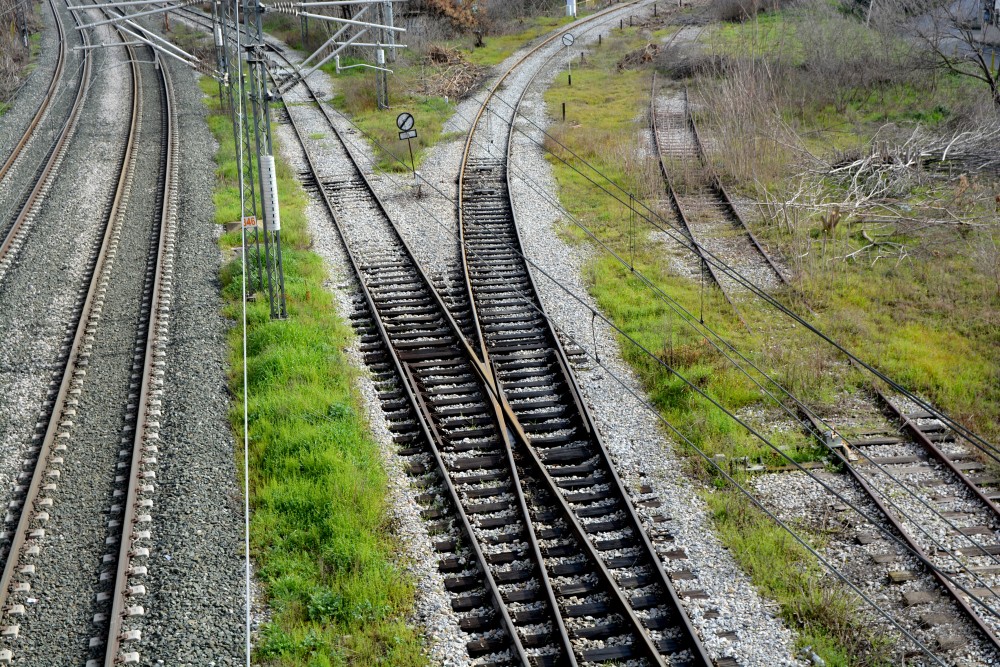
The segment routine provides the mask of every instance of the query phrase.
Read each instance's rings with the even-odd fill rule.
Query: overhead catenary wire
[[[241,224],[242,254],[241,281],[243,389],[243,464],[244,486],[244,548],[245,610],[245,653],[246,667],[251,667],[252,648],[251,625],[252,597],[250,551],[250,518],[249,433],[248,373],[247,326],[247,272],[248,248],[246,227]],[[246,202],[244,184],[244,154],[242,141],[237,141],[237,169],[240,194],[241,222],[246,219]],[[237,104],[232,110],[241,128],[243,123],[243,104]],[[238,75],[236,83],[240,100],[244,99],[243,77]],[[237,28],[235,40],[237,53],[241,51],[241,30]]]
[[[960,583],[955,581],[945,572],[919,554],[913,553],[909,546],[902,541],[891,531],[882,526],[880,521],[870,516],[845,497],[786,455],[746,424],[737,418],[722,406],[716,403],[716,406],[731,417],[735,419],[746,429],[760,438],[773,449],[783,456],[793,465],[797,467],[809,477],[821,485],[828,492],[853,509],[872,524],[898,546],[905,551],[910,553],[929,569],[941,573],[949,582],[995,615],[1000,615],[991,607],[979,599]],[[528,263],[541,272],[575,299],[591,310],[592,315],[599,318],[622,335],[627,336],[604,316],[592,308],[570,290],[546,273],[529,259],[525,257],[515,249],[512,250],[517,253]],[[452,230],[418,200],[418,206],[434,220],[436,224],[457,239],[456,233]],[[537,307],[531,302],[529,297],[522,296],[523,300],[532,308],[539,312],[540,316],[546,318],[555,328],[559,329],[558,325],[551,320],[544,311],[538,311]],[[380,168],[377,163],[369,159],[375,170],[380,172],[392,181],[398,184],[393,175]],[[636,342],[643,353],[655,360],[655,356]],[[350,141],[342,137],[346,144]],[[582,345],[580,349],[586,349]],[[697,387],[691,386],[697,391]],[[346,122],[351,122],[348,118]],[[685,380],[683,376],[678,376]],[[709,396],[704,396],[710,400]],[[662,419],[662,415],[657,416]]]
[[[889,471],[882,465],[872,461],[873,466],[880,472],[905,491],[905,492],[957,533],[963,537],[975,547],[979,547],[981,550],[986,551],[973,535],[962,535],[955,523],[943,515],[941,511],[931,505],[924,499],[912,491],[912,488],[907,485]],[[904,510],[887,494],[880,489],[880,493],[884,500],[888,502],[890,506],[914,525],[920,533],[929,538],[931,542],[945,553],[960,566],[964,566],[952,549],[948,549],[929,532],[922,521],[916,520],[909,513]],[[638,276],[642,276],[643,280],[652,286],[651,281],[639,272],[634,270],[634,267],[630,267],[627,262],[604,244],[590,230],[556,202],[554,202],[552,196],[543,191],[545,190],[529,179],[526,179],[528,183],[537,193],[541,194],[563,214],[571,219],[577,224],[596,241],[611,252],[622,265],[630,269],[632,273]],[[794,417],[795,417],[783,402],[768,391],[755,380],[737,363],[716,346],[714,347],[725,355],[724,356],[740,370],[766,394]],[[744,359],[759,373],[781,389],[785,393],[795,402],[810,414],[814,414],[811,410],[789,392],[781,385],[771,378],[768,374],[748,360],[743,355],[739,355]],[[988,590],[993,597],[1000,598],[1000,592],[994,591],[986,583],[977,572],[971,572],[971,577]],[[773,450],[803,471],[807,473],[809,477],[815,477],[799,465],[777,447],[767,441],[767,445]],[[940,568],[915,553],[913,555],[923,562],[928,567],[932,570],[941,572]],[[892,535],[892,538],[899,546],[908,551],[912,551],[908,545],[903,543],[889,531],[885,531],[887,534]],[[527,262],[531,264],[544,273],[545,272],[532,262],[515,248],[508,246],[508,249],[513,251],[518,254]],[[456,203],[448,195],[432,184],[428,184],[438,193],[453,203]],[[815,431],[811,424],[805,424],[806,428],[811,432],[822,442],[822,435]],[[377,141],[355,125],[354,127],[385,150]],[[984,603],[981,604],[994,615],[1000,615],[997,611]],[[1000,560],[997,555],[987,554],[990,559],[999,564]],[[871,479],[858,471],[859,476],[867,482]],[[654,290],[658,295],[665,296],[667,295],[660,290]],[[950,582],[958,586],[962,586],[948,576]],[[690,316],[690,313],[679,304],[676,304],[686,313]],[[353,125],[350,120],[338,112],[339,115]],[[871,521],[877,525],[879,523],[866,516],[867,520]],[[646,350],[643,351],[655,359],[656,357]],[[480,147],[489,148],[477,140]],[[702,317],[698,320],[707,328]],[[468,120],[468,118],[458,112],[463,119]],[[597,316],[597,312],[592,312],[592,318]],[[562,284],[557,283],[561,288],[566,289]],[[545,275],[551,280],[556,281],[546,274]],[[732,418],[733,414],[727,412]],[[670,369],[676,374],[676,370]],[[728,342],[726,343],[735,350]],[[596,343],[596,332],[595,334],[595,345]],[[683,381],[687,382],[686,377]],[[521,179],[525,179],[523,175]]]

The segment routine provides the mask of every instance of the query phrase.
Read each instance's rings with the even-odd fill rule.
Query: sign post
[[[566,32],[562,37],[562,42],[564,46],[564,49],[567,49],[574,44],[575,38],[572,33]],[[571,61],[571,57],[567,59],[568,77],[568,85],[572,87]]]
[[[416,179],[415,163],[414,159],[411,140],[417,137],[417,133],[414,127],[415,122],[412,114],[405,112],[398,115],[396,121],[397,126],[400,130],[399,135],[400,140],[406,139],[408,145],[411,162],[411,168],[415,181]]]

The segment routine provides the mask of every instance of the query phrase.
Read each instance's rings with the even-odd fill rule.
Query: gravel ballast
[[[20,621],[21,638],[14,648],[15,664],[60,664],[85,662],[93,618],[98,566],[105,549],[106,523],[131,370],[130,365],[150,226],[136,222],[154,202],[139,196],[126,211],[125,222],[114,234],[104,269],[110,268],[111,283],[98,305],[103,311],[85,368],[86,377],[75,403],[71,434],[66,451],[48,465],[50,477],[54,468],[61,474],[55,489],[45,493],[53,502],[38,557],[25,557],[36,570],[31,579],[31,596],[25,600],[30,611]],[[84,160],[66,159],[66,169],[45,204],[64,212],[64,224],[81,228],[81,241],[91,229],[91,243],[79,246],[88,250],[103,232],[109,211],[110,195],[117,179],[125,137],[94,122],[99,118],[118,119],[117,126],[127,130],[131,96],[111,93],[129,89],[126,67],[109,68],[108,76],[94,78],[87,108],[70,152],[104,148],[104,169],[98,170]],[[143,111],[143,128],[154,135],[152,148],[137,155],[135,185],[147,192],[154,189],[158,156],[158,106],[155,97],[151,112]],[[107,188],[104,195],[91,198],[100,204],[87,217],[71,215],[86,208],[78,198],[88,186]],[[50,224],[37,227],[29,242],[62,238],[51,224],[58,218],[51,214],[39,219]],[[115,52],[104,55],[95,65],[123,62],[123,54]],[[37,266],[25,254],[17,266],[31,269],[37,280]],[[90,279],[81,276],[80,288]],[[138,271],[133,281],[126,277]],[[112,35],[100,35],[111,42]]]
[[[147,615],[139,626],[144,636],[140,645],[142,664],[187,667],[241,664],[245,661],[243,539],[243,496],[234,456],[234,441],[228,418],[231,400],[227,390],[227,328],[232,325],[221,314],[218,273],[220,265],[212,196],[215,184],[214,141],[205,122],[206,112],[196,75],[184,68],[172,66],[181,155],[178,226],[165,380],[160,421],[156,495],[152,510],[153,546],[147,565]]]
[[[204,147],[212,144],[195,75],[183,67],[173,67],[181,146],[179,223],[164,392],[159,419],[159,453],[151,528],[154,545],[147,567],[144,621],[130,625],[144,632],[138,647],[143,664],[198,665],[243,664],[243,511],[227,414],[225,322],[218,293],[219,257],[213,215],[214,164]],[[158,75],[150,65],[143,65],[143,86],[146,96],[134,182],[78,404],[71,442],[58,465],[60,476],[40,556],[34,559],[35,574],[14,652],[15,664],[84,664],[90,638],[103,630],[92,618],[103,607],[94,596],[109,585],[99,583],[103,555],[118,549],[105,541],[116,534],[109,512],[123,429],[152,220],[160,213],[155,194],[160,161],[160,99]],[[18,259],[0,283],[0,326],[6,340],[0,372],[6,390],[0,400],[0,488],[8,496],[31,434],[78,291],[84,280],[84,265],[107,215],[125,141],[129,108],[128,71],[119,48],[95,51],[94,83],[61,172]],[[115,42],[107,28],[98,31],[100,40]]]
[[[638,489],[640,479],[653,485],[655,494],[676,507],[670,529],[689,556],[681,565],[696,572],[699,586],[711,595],[704,608],[695,600],[688,608],[711,650],[717,655],[733,655],[744,665],[800,664],[792,657],[792,634],[772,616],[774,607],[756,596],[747,578],[712,536],[704,505],[680,471],[681,462],[671,454],[653,417],[637,406],[622,406],[621,391],[602,369],[584,371],[580,379],[598,421],[628,483]],[[373,174],[373,182],[420,261],[435,275],[445,274],[458,263],[454,201],[455,180],[464,141],[456,140],[431,148],[421,168],[422,198],[415,198],[411,180],[401,176]],[[556,196],[550,168],[536,147],[521,140],[515,148],[515,171],[531,174],[533,181],[541,181],[549,197],[543,199],[515,179],[514,194],[529,253],[573,287],[590,304],[579,274],[587,253],[565,246],[556,238],[553,224],[558,216],[547,199]],[[590,335],[588,309],[567,304],[565,295],[553,290],[551,283],[542,289],[547,308],[551,308],[558,325],[567,327],[574,336]],[[602,363],[625,376],[633,389],[639,386],[621,360],[614,340],[607,331],[597,331]],[[345,119],[334,119],[364,166],[375,164],[370,149]],[[481,94],[461,103],[457,113],[447,125],[445,131],[468,130],[469,122],[480,104]],[[515,74],[507,81],[504,98],[512,102],[534,68],[527,66],[528,73]],[[547,124],[539,89],[529,96],[526,108],[537,123]],[[305,133],[324,131],[319,117],[306,123]],[[323,158],[318,161],[331,176],[336,175],[335,161]],[[704,610],[717,608],[722,614],[718,619],[704,619]],[[502,71],[520,57],[520,52],[496,69]],[[308,139],[322,155],[324,142]],[[717,634],[735,632],[736,638],[719,638]],[[328,242],[319,240],[325,234],[316,230],[317,244]],[[301,165],[301,158],[291,157],[293,164]],[[381,412],[376,405],[372,407],[373,416]],[[617,15],[606,20],[617,25]],[[339,261],[329,252],[327,261]],[[347,288],[351,280],[345,276],[343,286]]]

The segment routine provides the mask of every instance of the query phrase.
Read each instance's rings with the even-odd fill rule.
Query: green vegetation
[[[348,70],[337,77],[338,89],[333,101],[334,106],[348,114],[352,120],[370,139],[377,155],[379,169],[404,173],[410,169],[409,149],[405,140],[400,140],[396,120],[397,114],[405,110],[413,114],[418,135],[412,142],[415,166],[419,169],[428,149],[440,141],[455,136],[443,133],[444,124],[454,112],[456,104],[441,97],[405,91],[423,90],[419,69],[403,66],[396,69],[390,81],[390,110],[377,110],[371,76],[365,69]]]
[[[869,156],[876,141],[883,151],[900,153],[918,125],[924,137],[940,134],[942,143],[966,129],[974,134],[992,108],[987,91],[972,78],[915,67],[925,57],[890,32],[880,32],[823,4],[762,15],[741,25],[722,25],[709,43],[726,62],[711,75],[694,79],[705,104],[701,122],[716,138],[711,160],[728,184],[754,198],[784,203],[806,189],[793,212],[779,204],[764,215],[758,234],[791,259],[798,287],[815,312],[814,323],[876,366],[990,439],[1000,437],[1000,316],[1000,232],[995,215],[996,180],[962,174],[962,165],[929,164],[883,176],[884,191],[873,197],[851,189],[850,179],[801,173],[801,148],[829,164],[844,164]],[[835,202],[847,202],[834,222],[830,217]]]
[[[304,214],[305,196],[288,166],[279,160],[278,185],[281,193],[285,271],[289,316],[285,321],[270,320],[265,297],[247,304],[251,497],[251,548],[272,616],[258,641],[256,661],[261,665],[283,666],[376,665],[414,667],[426,664],[419,637],[403,620],[412,602],[412,584],[401,569],[387,517],[386,482],[377,445],[370,434],[354,384],[356,372],[342,353],[353,333],[338,317],[332,295],[324,287],[326,272],[319,256],[310,252]],[[216,199],[218,223],[240,218],[231,123],[217,106],[214,81],[203,79],[202,85],[212,112],[208,121],[219,143]],[[238,325],[229,333],[233,430],[242,434],[242,330]],[[238,321],[241,309],[240,261],[229,262],[220,273],[227,314]],[[225,249],[240,245],[240,232],[224,234],[220,242]]]
[[[518,27],[524,29],[511,33],[484,37],[483,46],[477,48],[471,38],[450,41],[447,45],[459,51],[472,63],[479,66],[490,67],[500,63],[516,51],[524,47],[530,42],[572,21],[568,16],[539,16],[521,20]]]
[[[763,593],[780,602],[785,620],[798,627],[800,645],[807,646],[823,658],[827,667],[849,667],[853,665],[890,665],[891,645],[887,638],[876,633],[856,613],[857,599],[852,595],[845,595],[839,586],[831,586],[814,558],[786,532],[772,522],[758,509],[749,505],[743,496],[732,489],[705,495],[722,540],[731,549],[739,563]]]
[[[606,253],[597,253],[584,269],[590,291],[613,322],[654,355],[654,359],[623,337],[619,338],[624,357],[639,374],[651,398],[666,419],[703,451],[737,463],[744,458],[774,466],[787,462],[664,367],[666,363],[732,412],[754,410],[773,416],[760,391],[654,295],[631,270]],[[708,484],[705,494],[720,536],[762,592],[778,602],[784,620],[799,631],[800,646],[811,646],[830,665],[881,664],[890,643],[855,620],[858,600],[824,576],[810,555],[762,513],[756,510],[683,443],[679,451],[688,453],[688,470]],[[804,335],[781,325],[747,331],[714,287],[705,288],[674,270],[648,224],[630,224],[627,207],[612,200],[556,157],[551,158],[563,205],[597,237],[649,279],[656,287],[743,350],[764,350],[752,358],[804,398],[816,401],[832,400],[845,380],[822,371],[834,365],[833,357]],[[550,114],[560,118],[562,102],[567,104],[566,122],[553,125],[552,135],[618,184],[649,202],[663,198],[658,167],[652,159],[637,157],[636,137],[645,130],[650,90],[650,70],[618,70],[617,62],[646,43],[634,30],[606,40],[604,49],[590,54],[585,64],[574,67],[572,87],[566,86],[563,74],[546,94]],[[823,453],[802,434],[794,431],[765,434],[794,461],[814,460]],[[585,232],[567,222],[562,231],[573,242],[586,242]],[[579,162],[550,139],[546,147],[578,168]],[[739,463],[731,468],[738,479],[747,479]],[[805,535],[816,533],[807,526],[796,526]],[[662,211],[664,220],[673,220],[669,210]]]

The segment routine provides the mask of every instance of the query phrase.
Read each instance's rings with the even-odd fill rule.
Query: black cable
[[[954,524],[944,517],[940,515],[939,511],[938,511],[921,498],[915,494],[914,494],[912,490],[907,487],[899,480],[894,476],[878,464],[875,464],[881,472],[894,481],[910,495],[912,496],[920,503],[935,514],[937,515],[951,527],[955,528]],[[927,532],[922,523],[918,521],[914,521],[906,512],[901,509],[890,499],[886,497],[890,504],[896,509],[922,532],[937,546],[942,548],[942,550],[948,553],[954,559],[955,557],[951,550],[945,549],[943,547],[934,537]],[[556,281],[550,276],[532,262],[526,257],[521,254],[517,248],[513,248],[508,245],[508,248],[520,256],[526,263],[530,263],[536,268],[544,274],[551,280],[558,285],[568,293],[575,298],[579,300],[580,299],[570,292],[567,288],[557,281]],[[370,139],[372,139],[376,145],[378,145],[381,149],[385,150],[385,147],[378,142],[376,138],[372,137],[365,132],[355,124],[348,118],[343,114],[336,110],[334,110],[340,117],[364,135]],[[793,461],[791,459],[768,441],[764,440],[770,448],[786,458],[791,464],[798,465]],[[431,187],[433,189],[440,194],[440,195],[453,203],[456,203],[450,197],[439,189],[433,186],[433,184],[429,184]],[[389,173],[379,168],[377,164],[373,164],[373,168],[378,171],[382,171],[388,177],[393,180],[395,180],[393,176]],[[783,403],[768,392],[764,390],[772,399],[780,405],[783,405]],[[757,371],[769,379],[770,379],[765,372],[755,366],[754,367]],[[791,396],[790,392],[789,392],[780,385],[772,380],[773,383],[782,388],[783,391],[790,396]],[[643,352],[655,359],[659,360],[647,350],[643,349]],[[995,614],[997,614],[997,612],[983,603],[983,607],[984,606]],[[616,257],[621,263],[626,264],[625,261],[614,253]],[[461,112],[457,112],[464,120],[469,120]],[[966,536],[971,542],[975,543],[974,537],[970,536]],[[900,544],[904,549],[909,550],[909,546],[904,544]],[[438,223],[443,229],[444,227],[436,217],[434,218]],[[759,438],[762,437],[758,433],[751,431],[756,436]],[[728,412],[726,413],[733,417],[734,416],[723,408],[724,412]],[[450,234],[454,235],[454,233],[449,230],[445,230]],[[802,406],[801,402],[793,398],[794,400]],[[586,229],[583,225],[577,222],[582,228]],[[993,593],[994,597],[1000,595],[997,593]],[[930,565],[934,569],[938,569],[936,566]],[[957,586],[961,587],[957,582],[953,582]],[[390,155],[392,153],[386,150],[385,152]],[[643,275],[643,278],[647,282],[649,281]],[[980,578],[979,583],[985,583]],[[405,164],[400,160],[398,161],[405,166]],[[865,518],[871,521],[870,516]],[[426,213],[426,208],[420,205],[425,211]],[[744,426],[746,429],[746,425],[741,423],[741,426]],[[703,317],[701,321],[703,325],[704,323]],[[687,382],[686,378],[681,378],[686,382]],[[587,231],[593,236],[594,233]],[[805,473],[806,471],[799,466]],[[567,211],[566,215],[570,215]],[[959,566],[963,564],[959,562]],[[671,369],[675,374],[677,373]],[[829,492],[830,490],[828,487],[827,489]],[[605,319],[602,315],[602,319]],[[872,523],[876,523],[873,520]],[[975,574],[974,577],[978,577]],[[804,404],[802,407],[805,408]],[[811,473],[809,476],[812,477]],[[596,312],[594,314],[596,317]],[[730,359],[731,363],[733,361]],[[561,208],[561,206],[557,208]],[[978,544],[975,546],[979,546]],[[840,499],[844,500],[843,498]],[[590,306],[584,306],[589,307]]]
[[[648,350],[607,318],[588,305],[578,296],[521,253],[518,249],[506,246],[590,311],[593,317],[599,317],[610,327],[626,338],[647,356],[666,368],[674,375],[709,401],[795,467],[822,486],[825,490],[850,507],[872,524],[898,546],[918,560],[928,569],[938,573],[956,588],[967,594],[969,598],[996,616],[1000,617],[1000,613],[981,599],[972,594],[964,585],[956,581],[927,558],[916,552],[890,530],[883,527],[880,522],[867,514],[769,441],[762,435]],[[891,499],[885,498],[898,510],[939,547],[955,559],[952,550],[945,549],[932,535],[928,534],[921,522],[915,521],[895,505]],[[521,300],[545,319],[555,328],[561,330],[530,296],[519,294]],[[418,206],[426,212],[438,225],[457,238],[456,232],[450,230],[430,211],[418,202]],[[386,177],[395,182],[395,178],[389,173],[381,169],[373,160],[369,159],[375,170],[383,173]],[[584,349],[571,335],[563,331],[574,343]]]

